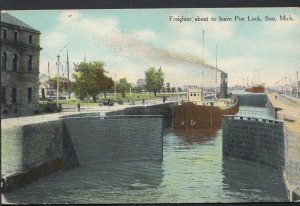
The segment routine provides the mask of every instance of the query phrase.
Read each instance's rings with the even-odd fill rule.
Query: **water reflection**
[[[282,172],[273,168],[259,164],[255,163],[238,160],[223,158],[222,168],[222,172],[224,176],[223,181],[223,186],[226,191],[233,193],[239,194],[239,197],[245,200],[249,200],[249,198],[253,198],[253,201],[262,201],[267,202],[272,201],[288,201],[285,195],[285,191],[284,186],[282,179]]]
[[[175,130],[173,131],[175,135],[180,137],[181,138],[188,144],[202,144],[207,143],[207,142],[216,138],[218,130],[216,129],[194,129],[192,130]]]
[[[8,202],[21,203],[116,203],[137,202],[142,199],[146,202],[158,202],[155,198],[159,196],[158,191],[156,188],[160,186],[163,176],[162,163],[158,161],[134,161],[130,162],[120,162],[95,164],[82,167],[67,171],[61,171],[46,178],[38,181],[31,185],[18,189],[12,193],[6,193],[4,196]],[[143,194],[150,188],[149,194]]]

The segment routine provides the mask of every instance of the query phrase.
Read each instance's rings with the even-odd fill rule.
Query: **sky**
[[[128,9],[60,10],[44,10],[6,11],[41,32],[40,46],[43,48],[40,54],[40,73],[48,74],[47,66],[50,62],[50,75],[55,77],[57,56],[59,53],[64,69],[59,72],[66,76],[66,49],[60,50],[68,45],[71,74],[73,70],[73,63],[78,63],[84,61],[95,61],[99,60],[105,62],[108,75],[117,79],[125,77],[132,83],[136,83],[138,78],[144,78],[144,71],[153,66],[157,68],[161,67],[165,73],[165,82],[170,82],[172,86],[178,86],[195,84],[200,86],[214,84],[217,64],[217,84],[220,83],[220,70],[228,73],[228,86],[239,85],[247,85],[247,78],[250,85],[253,81],[270,85],[287,83],[288,84],[296,84],[296,70],[300,71],[300,8],[222,8],[216,9],[200,8],[198,9]],[[176,17],[197,18],[203,18],[208,17],[209,21],[177,21]],[[292,16],[293,21],[280,21],[280,15]],[[274,17],[277,21],[265,21],[265,16]],[[248,21],[248,15],[250,19],[258,16],[262,21]],[[233,21],[219,21],[219,17],[226,18],[233,18]],[[235,15],[245,19],[245,21],[234,21]],[[211,21],[211,17],[216,18],[216,21]],[[204,32],[204,45],[203,42],[203,30]]]

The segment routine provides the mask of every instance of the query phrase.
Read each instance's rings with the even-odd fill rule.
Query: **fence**
[[[253,110],[247,109],[243,109],[240,107],[238,114],[238,115],[245,116],[262,118],[266,118],[269,117],[269,112],[267,111]]]
[[[80,109],[78,112],[78,110],[62,111],[59,113],[59,117],[61,118],[65,117],[80,116],[100,116],[103,112],[103,111],[92,109]]]
[[[223,118],[228,119],[244,120],[251,121],[264,122],[272,124],[283,124],[283,122],[279,120],[275,120],[263,118],[254,117],[246,116],[230,115],[223,115]]]

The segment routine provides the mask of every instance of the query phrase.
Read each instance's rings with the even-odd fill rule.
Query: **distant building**
[[[33,114],[39,110],[39,60],[41,47],[40,46],[40,32],[34,29],[30,26],[9,14],[1,12],[1,113],[2,117],[14,115],[22,115]]]

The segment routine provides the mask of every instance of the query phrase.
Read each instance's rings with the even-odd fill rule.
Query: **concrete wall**
[[[172,126],[173,110],[174,107],[178,105],[178,103],[164,103],[166,104],[161,104],[149,106],[146,106],[130,107],[123,110],[113,112],[109,112],[106,114],[107,116],[116,115],[163,115],[163,126],[164,128]]]
[[[237,94],[236,96],[238,100],[239,105],[242,106],[249,106],[262,107],[266,107],[267,101],[267,95],[265,93],[259,94],[246,93],[244,94]]]
[[[285,164],[284,155],[284,145],[283,122],[278,121],[261,119],[256,118],[238,117],[232,117],[223,119],[223,156],[252,161],[271,166],[275,168],[283,169]]]
[[[69,155],[72,150],[77,153],[72,156],[75,158],[69,158],[70,166],[76,165],[78,161],[80,165],[84,164],[115,161],[116,160],[138,160],[153,159],[162,160],[163,156],[162,116],[112,116],[110,117],[96,117],[70,118],[64,119],[64,124],[65,126],[63,132],[64,139],[72,142],[74,149],[69,148]]]
[[[27,125],[19,126],[15,125],[11,127],[2,126],[1,131],[1,169],[2,175],[6,174],[10,174],[19,171],[24,171],[29,170],[42,164],[61,157],[62,153],[62,140],[61,142],[62,124],[60,119],[56,121],[44,122],[45,123]]]
[[[267,102],[266,106],[268,110],[268,115],[274,119],[277,119],[276,110],[269,98],[267,95]]]

